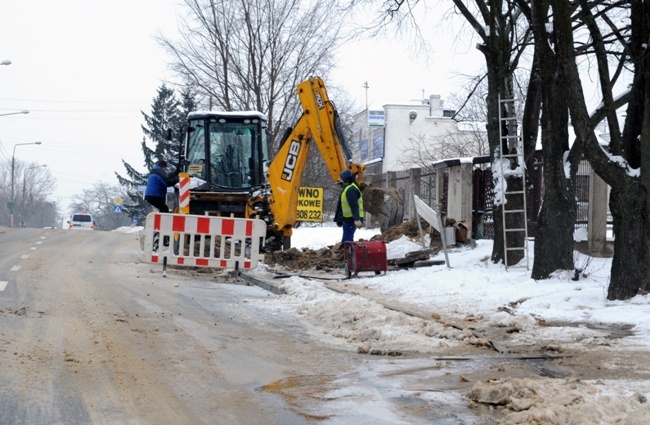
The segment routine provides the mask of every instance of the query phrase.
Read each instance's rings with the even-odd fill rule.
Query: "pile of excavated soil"
[[[387,243],[389,243],[404,236],[415,239],[420,237],[419,229],[417,221],[412,220],[390,228],[382,234],[374,236],[371,240],[381,240]],[[423,220],[421,222],[423,234],[428,234],[429,230],[429,226]]]
[[[316,250],[306,249],[302,251],[292,248],[286,251],[282,251],[266,252],[264,260],[265,264],[271,267],[281,266],[292,271],[307,270],[312,269],[326,271],[330,271],[341,267],[344,262],[344,258],[343,249],[335,249],[340,247],[340,243],[333,247],[323,248]]]
[[[264,263],[272,268],[283,267],[292,271],[307,270],[321,270],[326,272],[342,268],[345,260],[343,250],[340,243],[316,250],[305,249],[302,251],[294,248],[284,251],[267,252],[265,255]],[[372,237],[372,240],[380,240],[389,243],[404,236],[411,238],[419,238],[419,231],[417,221],[412,220],[390,228],[384,233]],[[425,233],[429,231],[428,226],[423,222],[422,226]]]

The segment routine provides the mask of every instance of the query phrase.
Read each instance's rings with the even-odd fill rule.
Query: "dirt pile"
[[[419,239],[420,235],[417,221],[412,220],[392,227],[379,235],[374,236],[371,240],[381,240],[387,243],[389,243],[402,237],[403,235],[413,239]],[[429,231],[429,226],[422,220],[422,231],[427,235]]]
[[[344,268],[344,253],[340,243],[316,250],[305,249],[301,251],[294,248],[284,251],[266,252],[264,261],[267,266],[274,268],[281,268],[283,267],[292,271],[307,270],[319,270],[327,272]],[[404,236],[415,239],[419,239],[419,231],[417,221],[412,220],[390,228],[386,231],[378,235],[374,236],[371,240],[380,240],[389,243]],[[428,228],[423,223],[423,231],[428,233]]]
[[[292,248],[286,251],[282,251],[266,252],[264,261],[266,265],[274,268],[283,267],[292,271],[308,270],[310,269],[326,271],[332,271],[333,269],[342,268],[344,261],[343,249],[336,249],[341,246],[337,243],[337,246],[324,248],[317,250],[306,249],[302,251]]]

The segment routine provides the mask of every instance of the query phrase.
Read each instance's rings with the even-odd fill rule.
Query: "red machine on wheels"
[[[344,259],[346,263],[346,271],[347,277],[357,276],[360,271],[373,271],[378,275],[382,270],[385,274],[387,271],[387,260],[386,245],[384,241],[361,241],[357,242],[346,242],[344,245]]]

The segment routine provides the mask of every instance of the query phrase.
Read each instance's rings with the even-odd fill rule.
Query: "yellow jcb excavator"
[[[319,78],[311,78],[297,85],[297,91],[302,107],[303,113],[295,125],[287,134],[273,160],[269,161],[267,119],[264,114],[254,111],[232,112],[191,112],[188,116],[183,148],[181,154],[185,170],[191,177],[189,214],[257,218],[265,221],[268,227],[265,248],[271,250],[288,249],[293,229],[296,223],[298,194],[311,142],[316,144],[334,182],[338,181],[340,172],[347,168],[357,175],[357,182],[363,187],[364,164],[346,163],[352,157],[339,126],[337,111],[328,96],[323,80]],[[403,214],[403,202],[396,191],[366,186],[363,191],[365,198],[367,191],[379,191],[384,200],[378,210],[365,209],[379,219],[383,227],[389,227],[401,223]]]

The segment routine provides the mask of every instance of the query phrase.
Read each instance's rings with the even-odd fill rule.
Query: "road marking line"
[[[21,256],[21,259],[28,259],[29,257],[29,255],[27,254],[25,254]]]
[[[0,281],[0,292],[5,290],[6,286],[8,285],[8,281]]]
[[[14,266],[9,270],[12,271],[18,271],[21,267],[20,265],[16,265]]]

